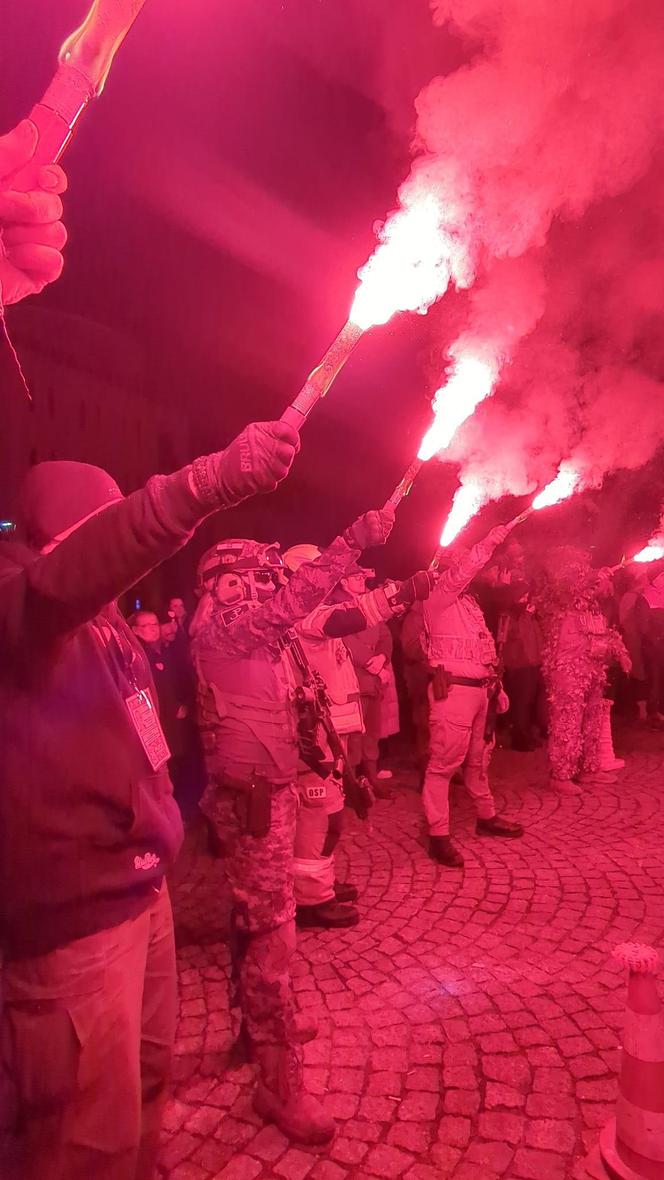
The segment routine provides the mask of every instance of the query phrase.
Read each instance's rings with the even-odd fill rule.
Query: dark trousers
[[[646,689],[648,713],[652,715],[662,711],[662,691],[664,660],[664,641],[656,639],[644,646],[644,662],[646,674]]]
[[[504,677],[505,688],[510,700],[509,718],[512,724],[512,744],[514,748],[522,748],[531,744],[534,730],[538,723],[538,700],[540,693],[541,675],[539,666],[525,666],[506,669]]]
[[[349,735],[348,751],[349,759],[354,769],[363,764],[365,772],[370,777],[375,774],[376,766],[379,755],[379,743],[381,727],[381,715],[382,699],[379,695],[371,696],[362,694],[361,699],[362,711],[365,729],[365,733]]]

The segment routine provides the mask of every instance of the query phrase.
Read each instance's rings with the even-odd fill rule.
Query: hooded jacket
[[[168,477],[155,477],[141,490],[92,516],[47,554],[9,543],[0,546],[0,943],[8,958],[37,955],[134,917],[148,905],[179,848],[182,837],[181,821],[165,767],[154,771],[132,722],[126,699],[138,690],[154,689],[147,658],[113,603],[117,597],[185,543],[206,511],[193,496],[185,470]]]

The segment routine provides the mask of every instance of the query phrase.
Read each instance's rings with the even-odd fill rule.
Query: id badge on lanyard
[[[153,771],[158,771],[166,764],[170,757],[170,750],[152,696],[150,688],[139,688],[133,666],[136,654],[131,646],[127,652],[127,645],[110,620],[106,619],[107,633],[105,627],[97,625],[97,630],[111,660],[117,682],[124,699],[131,722]],[[127,689],[134,690],[127,693]]]
[[[152,768],[156,772],[164,766],[170,757],[170,752],[149,688],[145,688],[137,691],[124,699],[133,725]]]

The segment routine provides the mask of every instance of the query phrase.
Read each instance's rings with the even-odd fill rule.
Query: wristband
[[[211,456],[201,456],[192,463],[191,470],[194,492],[198,500],[205,506],[218,507],[220,500],[218,491],[211,480]]]
[[[388,620],[396,615],[406,610],[395,601],[399,588],[398,583],[390,582],[383,587],[365,594],[359,599],[358,604],[367,621],[370,626],[382,621]]]

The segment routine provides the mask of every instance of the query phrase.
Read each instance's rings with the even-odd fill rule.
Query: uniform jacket
[[[553,665],[557,663],[566,664],[570,658],[581,658],[599,665],[603,665],[609,662],[615,635],[610,629],[603,613],[599,610],[571,610],[560,614],[554,620],[547,638],[547,651],[549,663]]]
[[[490,557],[493,547],[487,538],[472,548],[461,561],[443,572],[436,587],[424,604],[425,648],[429,663],[433,666],[443,665],[451,675],[482,679],[493,669],[496,659],[495,645],[481,610],[474,598],[463,592]]]
[[[376,655],[384,655],[388,661],[391,659],[393,643],[391,634],[385,622],[380,622],[364,629],[363,631],[346,636],[345,642],[352,658],[362,696],[377,697],[382,695],[382,685],[380,676],[370,672],[366,666],[369,661]]]
[[[224,621],[224,609],[215,607],[193,639],[192,649],[199,680],[199,716],[208,772],[219,779],[228,776],[245,782],[256,771],[277,785],[293,781],[298,771],[297,717],[293,696],[293,682],[291,660],[278,643],[287,631],[308,615],[328,594],[360,554],[339,537],[313,562],[303,563],[289,581],[264,603],[243,613],[229,624]]]
[[[341,638],[331,638],[326,634],[325,627],[332,615],[338,616],[342,613],[339,607],[323,605],[310,614],[296,629],[312,667],[318,672],[325,684],[330,700],[330,712],[337,732],[341,735],[364,731],[360,703],[360,692],[358,680],[351,657],[345,644]]]

